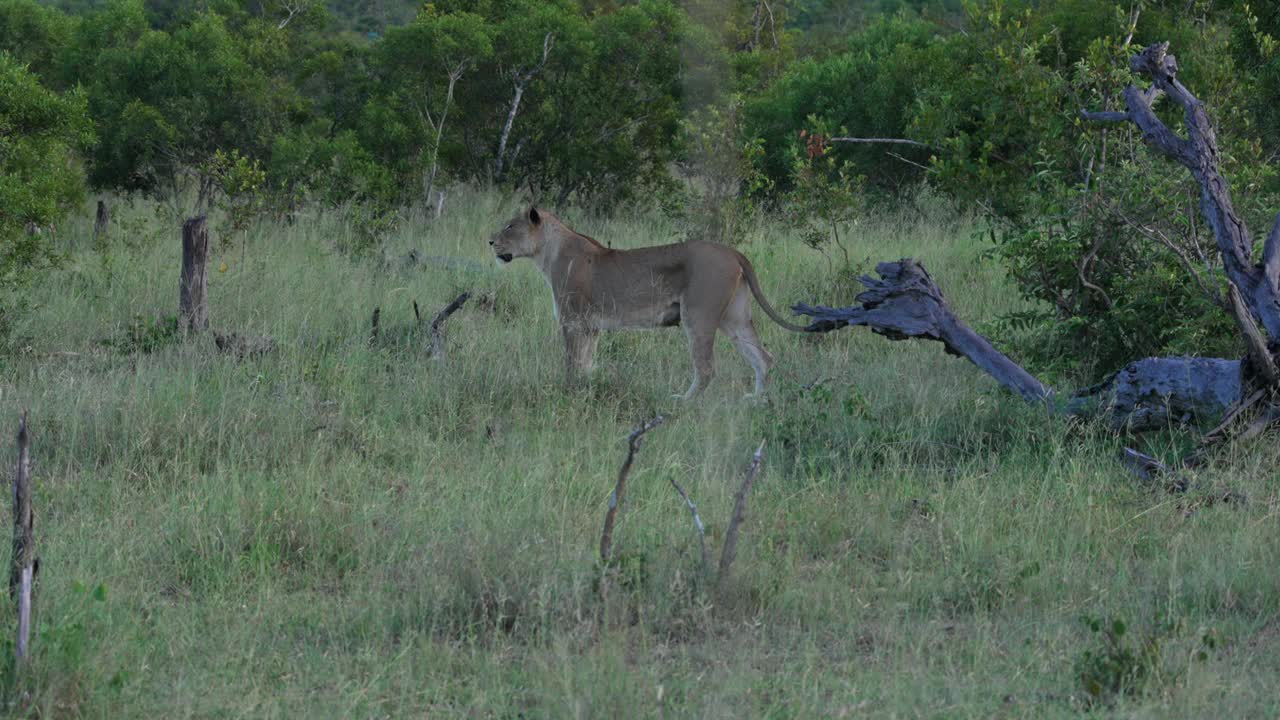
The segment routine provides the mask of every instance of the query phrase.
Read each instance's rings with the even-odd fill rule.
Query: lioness
[[[728,335],[755,372],[754,396],[762,393],[773,358],[761,344],[751,318],[752,294],[772,320],[790,331],[804,332],[804,328],[786,321],[764,298],[751,263],[735,249],[711,242],[695,242],[617,251],[571,229],[551,214],[533,207],[517,215],[489,240],[498,261],[503,265],[519,257],[530,257],[542,271],[552,291],[555,315],[560,324],[564,342],[567,379],[572,383],[580,372],[591,368],[600,330],[670,327],[684,324],[694,367],[693,381],[682,397],[689,400],[703,391],[714,376],[713,355],[716,328]]]

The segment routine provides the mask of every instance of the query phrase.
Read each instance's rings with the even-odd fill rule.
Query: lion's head
[[[506,224],[504,228],[491,237],[490,244],[499,262],[505,264],[518,257],[530,257],[537,254],[541,248],[543,241],[542,225],[543,219],[536,207],[531,207],[526,211],[519,213]]]

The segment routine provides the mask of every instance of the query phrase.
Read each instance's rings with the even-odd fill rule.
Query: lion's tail
[[[792,323],[783,317],[772,307],[763,294],[753,267],[749,260],[742,254],[738,253],[739,263],[753,296],[768,316],[775,322],[786,329],[795,332],[808,332],[805,327]]]

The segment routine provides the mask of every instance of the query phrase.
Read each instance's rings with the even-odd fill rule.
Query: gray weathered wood
[[[1126,119],[1140,128],[1147,143],[1188,169],[1201,187],[1201,210],[1214,234],[1228,279],[1238,287],[1245,303],[1258,323],[1273,340],[1280,337],[1280,215],[1265,243],[1260,263],[1255,264],[1252,258],[1253,239],[1243,219],[1235,212],[1226,181],[1220,171],[1216,134],[1203,103],[1177,80],[1178,67],[1175,56],[1168,54],[1169,42],[1161,42],[1148,47],[1130,58],[1131,71],[1150,78],[1152,85],[1146,90],[1130,84],[1123,92],[1127,113],[1081,113],[1085,119],[1112,122]],[[1183,110],[1187,138],[1179,137],[1155,114],[1154,105],[1162,97],[1167,97]]]
[[[1002,384],[1029,401],[1044,401],[1052,398],[1053,391],[992,346],[990,342],[959,320],[949,308],[939,289],[922,264],[909,257],[896,262],[881,263],[876,267],[881,279],[864,276],[859,280],[868,289],[857,296],[860,306],[837,308],[799,304],[792,309],[797,313],[811,317],[810,332],[824,332],[850,325],[863,325],[893,340],[916,338],[941,341],[949,353],[967,358]]]
[[[1149,358],[1131,363],[1099,384],[1077,391],[1065,408],[1074,415],[1106,417],[1114,428],[1134,432],[1163,429],[1172,425],[1215,421],[1240,399],[1242,391],[1242,365],[1239,360],[1187,357]]]
[[[203,332],[208,326],[207,285],[208,229],[205,215],[201,215],[188,219],[184,224],[182,230],[182,266],[180,280],[179,314],[181,327],[188,332]]]
[[[13,509],[14,527],[10,581],[10,595],[17,598],[19,619],[16,645],[16,657],[20,663],[28,654],[30,634],[35,564],[29,450],[29,439],[27,417],[25,411],[20,418],[17,440],[18,457],[13,486]]]
[[[1247,309],[1239,292],[1234,283],[1228,282],[1228,293],[1231,311],[1245,341],[1250,369],[1267,385],[1275,385],[1280,378],[1280,372],[1261,332]]]
[[[893,340],[918,339],[941,341],[951,354],[967,358],[1006,387],[1030,402],[1047,403],[1055,398],[1054,390],[1031,375],[965,324],[950,310],[941,292],[921,263],[911,259],[877,265],[880,280],[865,276],[859,280],[869,289],[857,296],[858,306],[835,308],[797,304],[794,312],[811,317],[809,331],[824,332],[851,325],[863,325]],[[1241,397],[1241,361],[1183,357],[1179,358],[1148,358],[1128,365],[1102,383],[1076,392],[1064,409],[1076,415],[1105,415],[1114,426],[1134,432],[1164,427],[1170,423],[1210,421],[1219,417]]]

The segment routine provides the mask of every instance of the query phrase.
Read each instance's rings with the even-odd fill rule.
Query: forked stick
[[[722,585],[727,580],[731,566],[736,556],[736,547],[738,539],[739,528],[745,516],[748,495],[762,465],[765,442],[763,439],[754,453],[752,459],[742,483],[736,495],[733,514],[727,530],[719,568],[719,581]]]
[[[619,473],[615,487],[610,497],[603,528],[600,546],[600,555],[602,563],[607,563],[610,558],[612,546],[612,537],[617,511],[625,494],[625,486],[634,458],[640,447],[642,436],[650,430],[662,424],[665,420],[664,415],[658,415],[648,421],[638,426],[628,436],[628,453]]]

